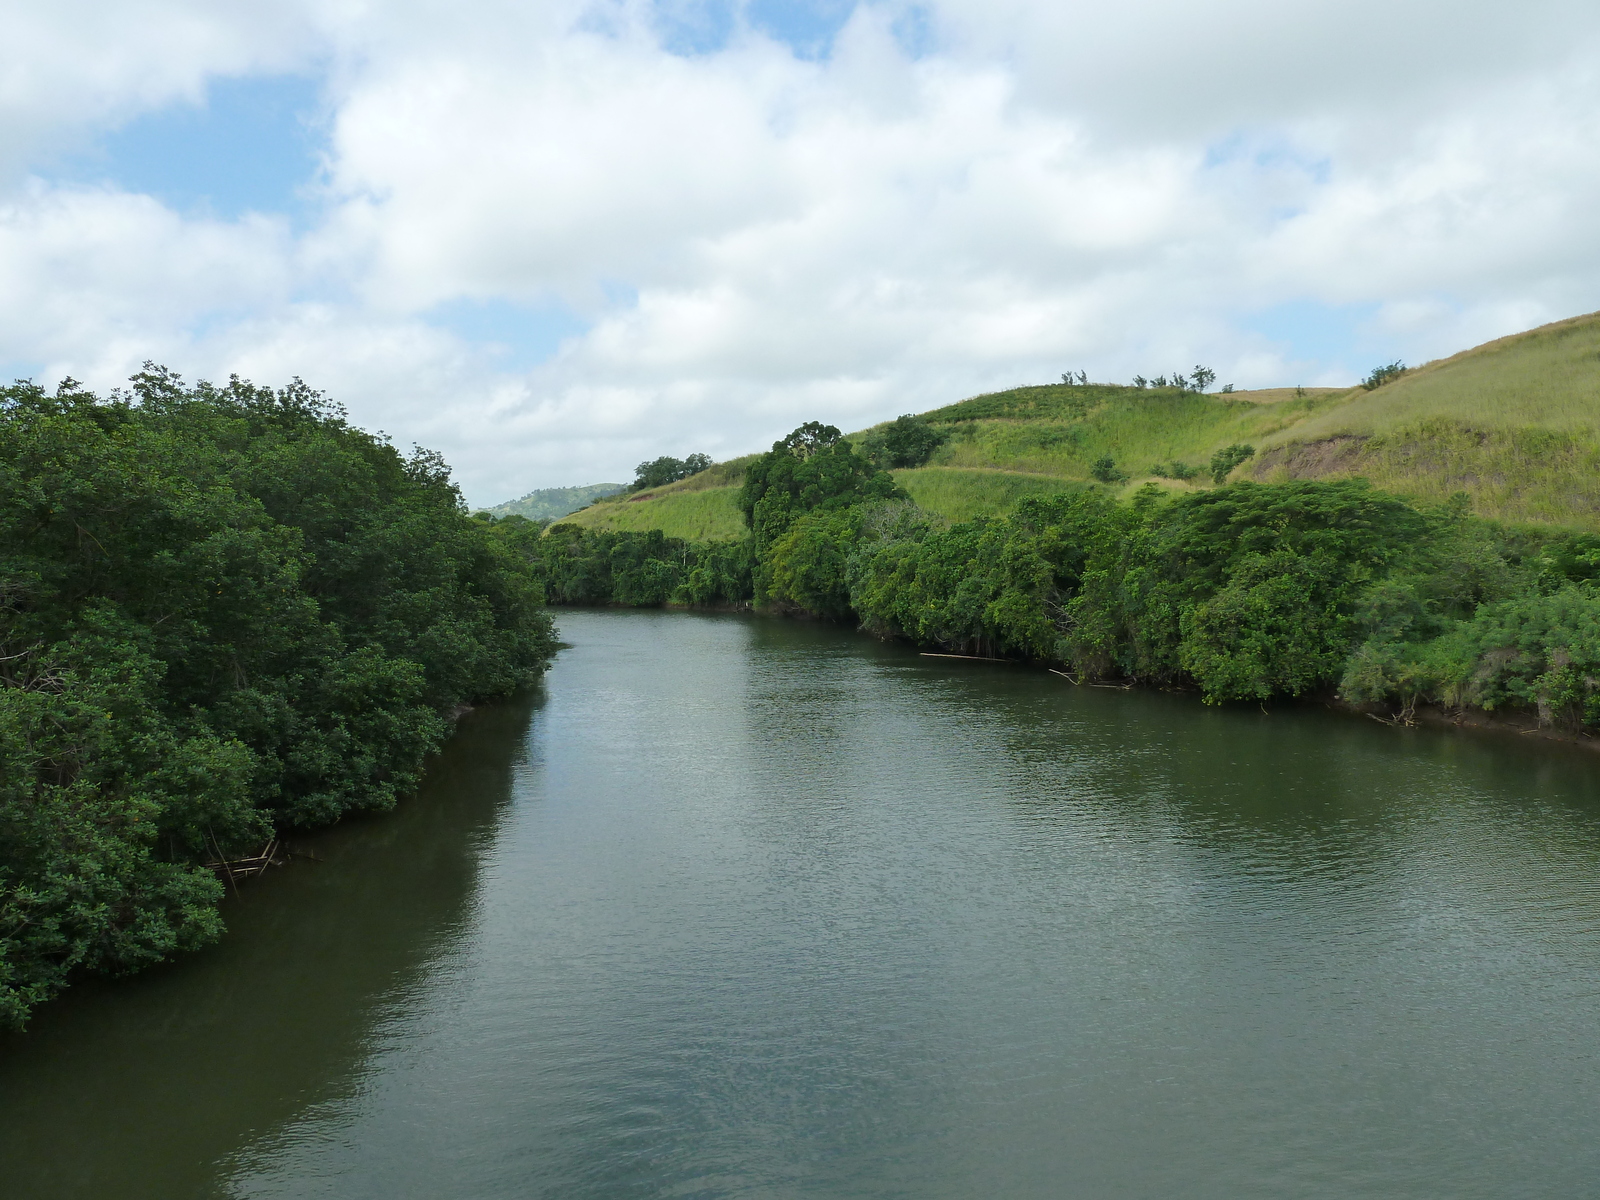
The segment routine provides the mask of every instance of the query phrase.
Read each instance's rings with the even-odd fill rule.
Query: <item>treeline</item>
[[[696,547],[650,535],[599,535],[560,525],[534,550],[553,597],[617,603],[706,603],[688,580],[717,578],[716,598],[854,622],[877,634],[951,651],[1048,663],[1081,678],[1196,688],[1209,702],[1247,701],[1335,692],[1352,701],[1387,705],[1403,720],[1421,703],[1534,710],[1542,723],[1575,731],[1600,722],[1600,536],[1549,529],[1511,528],[1471,517],[1464,500],[1428,509],[1373,490],[1364,481],[1240,483],[1175,496],[1149,484],[1125,504],[1092,487],[1024,501],[1010,514],[951,526],[913,505],[890,477],[826,426],[811,424],[775,445],[748,470],[740,500],[751,532],[745,542]],[[554,581],[582,578],[582,589]]]
[[[703,453],[692,453],[682,460],[669,456],[663,456],[638,464],[634,480],[626,489],[631,492],[664,486],[699,473],[713,465],[711,458]]]
[[[129,392],[102,399],[67,381],[53,395],[25,382],[0,390],[0,1025],[15,1026],[78,972],[132,970],[218,937],[221,884],[205,863],[257,847],[273,830],[325,824],[354,809],[385,809],[416,785],[425,757],[442,743],[457,706],[514,689],[538,677],[555,648],[537,572],[498,525],[470,519],[440,457],[422,449],[410,456],[345,422],[341,411],[299,381],[277,392],[242,382],[188,386],[164,369],[146,366]]]

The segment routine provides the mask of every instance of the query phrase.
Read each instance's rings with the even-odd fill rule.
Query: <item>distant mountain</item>
[[[556,520],[587,506],[597,500],[622,492],[627,485],[616,483],[600,483],[566,488],[553,488],[536,490],[518,499],[488,508],[488,512],[498,517],[517,515],[532,520]]]

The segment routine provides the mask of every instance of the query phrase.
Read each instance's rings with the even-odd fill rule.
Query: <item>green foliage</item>
[[[650,488],[660,487],[697,474],[710,468],[713,464],[709,456],[699,453],[695,453],[682,460],[666,455],[637,465],[635,479],[628,489],[635,492]]]
[[[798,517],[768,548],[760,577],[764,588],[763,601],[782,607],[791,607],[837,621],[852,615],[847,562],[862,527],[861,508],[840,509],[818,509]]]
[[[216,885],[201,859],[240,850],[274,826],[326,822],[354,809],[386,808],[415,784],[425,757],[447,733],[445,714],[458,704],[521,686],[541,672],[554,645],[536,576],[490,523],[469,518],[439,456],[420,449],[409,458],[346,423],[340,412],[299,381],[277,392],[240,382],[190,387],[162,368],[146,367],[129,394],[102,400],[68,383],[52,395],[29,383],[0,390],[0,755],[0,1008],[12,1024],[79,970],[128,970],[216,936]]]
[[[1225,481],[1234,468],[1254,455],[1254,447],[1247,444],[1235,443],[1217,451],[1210,460],[1209,470],[1214,482],[1220,485]]]
[[[853,613],[874,632],[966,652],[1064,662],[1085,675],[1167,683],[1193,681],[1213,701],[1301,694],[1336,682],[1375,610],[1367,600],[1376,582],[1431,563],[1423,552],[1436,526],[1459,517],[1431,518],[1397,499],[1347,480],[1336,484],[1244,484],[1169,499],[1149,486],[1126,505],[1089,490],[1025,499],[1008,518],[974,520],[945,529],[913,506],[870,506],[798,521],[768,555],[775,599],[830,617]],[[1453,602],[1436,586],[1437,606]],[[1447,573],[1454,578],[1465,574],[1455,562]]]
[[[902,634],[917,642],[970,652],[1052,659],[1063,655],[1063,602],[1081,589],[1086,565],[1097,550],[1109,556],[1127,512],[1094,491],[1024,499],[1009,519],[981,519],[940,531],[926,520],[902,513],[891,527],[879,526],[854,554],[850,565],[852,606],[868,627],[883,635]]]
[[[944,444],[950,436],[947,430],[937,429],[923,418],[911,415],[904,415],[866,437],[862,446],[862,453],[871,463],[883,469],[917,468],[925,465],[936,450]]]
[[[1151,474],[1159,477],[1185,481],[1195,478],[1200,472],[1199,468],[1190,465],[1182,460],[1175,459],[1169,462],[1155,464],[1151,469]]]
[[[1118,470],[1114,458],[1107,453],[1096,460],[1091,469],[1091,473],[1094,479],[1104,484],[1115,484],[1125,482],[1128,478],[1127,474]]]
[[[1405,364],[1397,360],[1391,363],[1374,368],[1371,372],[1362,382],[1362,387],[1368,391],[1374,390],[1399,378],[1406,370]]]
[[[1406,713],[1422,698],[1453,706],[1475,705],[1486,709],[1529,708],[1537,713],[1539,724],[1573,732],[1600,724],[1600,594],[1589,584],[1565,584],[1550,594],[1535,592],[1481,606],[1469,619],[1448,622],[1444,632],[1425,641],[1404,641],[1404,632],[1374,635],[1352,656],[1339,686],[1347,699],[1368,702],[1398,701]]]
[[[853,451],[836,428],[813,422],[798,428],[748,467],[738,501],[759,553],[777,541],[801,515],[820,509],[837,510],[866,502],[906,497],[890,476]]]
[[[742,603],[751,596],[752,552],[748,539],[695,543],[665,536],[661,531],[633,532],[596,531],[569,524],[557,524],[544,537],[536,527],[512,528],[504,532],[531,566],[551,602],[578,604],[615,604],[633,607],[655,607],[668,603],[707,605]]]
[[[626,491],[626,484],[603,483],[573,487],[540,489],[531,492],[516,500],[484,510],[492,517],[518,516],[535,521],[542,520],[553,521],[577,511],[599,500]]]
[[[1271,553],[1250,555],[1234,566],[1225,585],[1209,598],[1183,611],[1180,662],[1201,687],[1208,700],[1265,699],[1280,695],[1298,696],[1325,683],[1340,671],[1349,645],[1348,580],[1336,561],[1278,550]]]

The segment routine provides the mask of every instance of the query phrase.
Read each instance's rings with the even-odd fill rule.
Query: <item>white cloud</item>
[[[53,188],[32,179],[0,205],[0,358],[44,362],[90,379],[186,345],[195,326],[221,315],[223,319],[283,301],[293,275],[293,244],[284,221],[254,216],[233,224],[183,219],[147,197],[96,189]]]
[[[416,5],[295,11],[167,5],[147,29],[99,38],[59,85],[35,72],[0,86],[15,146],[64,130],[87,133],[198,87],[209,74],[327,65],[330,137],[321,216],[300,234],[271,219],[216,223],[173,214],[147,198],[25,181],[0,200],[0,354],[107,384],[148,356],[193,374],[306,377],[348,404],[357,420],[445,450],[474,501],[490,502],[535,486],[623,477],[635,461],[661,452],[743,453],[813,416],[852,426],[1075,367],[1109,378],[1209,361],[1237,384],[1339,379],[1371,363],[1317,359],[1250,331],[1248,313],[1297,300],[1370,308],[1358,352],[1416,360],[1600,304],[1600,234],[1586,217],[1600,199],[1600,11],[1563,0],[1471,8],[1435,0],[1285,5],[1239,0],[1201,7],[1153,0],[1108,7],[942,0],[931,8],[932,52],[913,59],[896,36],[899,4],[860,7],[819,62],[740,26],[725,48],[688,58],[665,51],[646,5]],[[484,348],[428,323],[430,309],[458,298],[565,304],[588,327],[532,372],[506,372]],[[34,13],[27,28],[45,62],[62,62],[71,26]],[[97,70],[87,98],[65,94]]]
[[[0,8],[0,131],[0,179],[14,178],[31,162],[53,163],[63,151],[82,147],[99,131],[175,101],[201,101],[208,76],[285,71],[302,65],[324,41],[324,32],[345,17],[345,5],[336,0],[263,4],[232,0],[143,0],[138,5],[94,0],[54,0],[49,4],[7,0]]]

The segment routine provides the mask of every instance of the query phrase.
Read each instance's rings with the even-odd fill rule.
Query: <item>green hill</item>
[[[1258,480],[1363,476],[1382,488],[1431,500],[1466,491],[1480,516],[1600,529],[1600,314],[1589,314],[1497,340],[1406,373],[1400,380],[1370,392],[1359,390],[1340,403],[1263,439],[1261,455],[1246,469]]]
[[[691,477],[647,491],[609,496],[568,517],[564,523],[605,531],[646,531],[660,528],[667,536],[702,541],[742,537],[746,531],[736,500],[745,465],[756,457],[752,455],[716,465]]]
[[[1240,442],[1258,450],[1233,476],[1269,480],[1366,476],[1380,487],[1429,501],[1465,491],[1483,516],[1600,529],[1600,314],[1590,314],[1507,337],[1407,372],[1381,388],[1284,388],[1216,395],[1100,384],[1028,386],[970,398],[923,414],[950,436],[926,467],[893,472],[917,503],[954,521],[1006,511],[1024,495],[1094,484],[1095,463],[1110,457],[1125,493],[1151,481],[1175,489],[1212,486],[1205,468],[1214,452]],[[572,523],[603,529],[662,529],[670,535],[697,539],[738,536],[744,531],[735,500],[746,457],[654,491],[602,501],[570,518]],[[1169,477],[1197,471],[1186,483]]]
[[[555,520],[568,515],[590,504],[596,500],[622,492],[626,484],[601,483],[574,487],[541,489],[533,491],[522,497],[484,510],[498,517],[516,515],[532,520]]]

